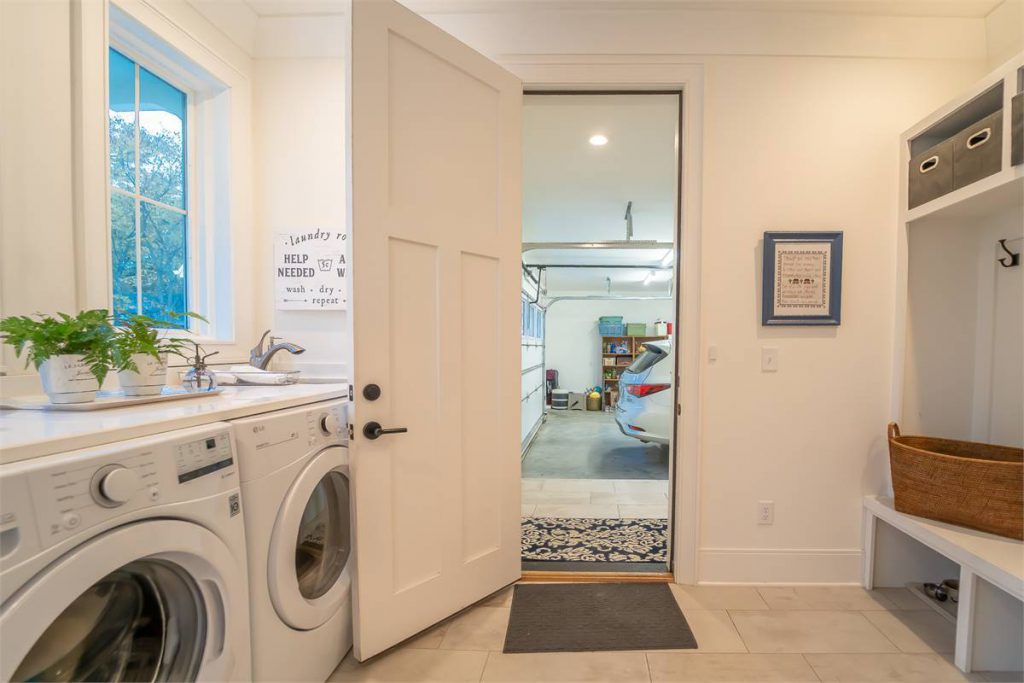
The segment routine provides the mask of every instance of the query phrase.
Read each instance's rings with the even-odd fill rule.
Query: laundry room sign
[[[278,310],[347,310],[348,268],[345,249],[347,236],[343,231],[315,228],[307,230],[276,233],[274,261],[275,279],[275,303]]]

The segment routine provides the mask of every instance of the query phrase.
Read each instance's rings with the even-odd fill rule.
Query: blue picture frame
[[[762,326],[839,326],[841,321],[841,296],[843,253],[843,232],[765,231],[763,243],[762,301]],[[795,274],[802,277],[786,277]]]

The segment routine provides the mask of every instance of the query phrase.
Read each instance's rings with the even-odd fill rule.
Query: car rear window
[[[667,354],[656,347],[646,347],[646,350],[636,357],[632,364],[627,368],[626,372],[637,373],[644,372],[664,358]]]

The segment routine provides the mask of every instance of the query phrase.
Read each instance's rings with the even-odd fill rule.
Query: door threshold
[[[674,575],[670,572],[626,572],[576,571],[557,571],[523,570],[520,583],[674,583]]]

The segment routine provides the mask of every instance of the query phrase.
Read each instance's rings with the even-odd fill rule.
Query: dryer
[[[223,422],[0,466],[0,681],[89,680],[246,681],[251,673],[247,564],[239,485],[230,426]]]
[[[333,400],[234,420],[248,545],[253,645],[253,676],[256,681],[325,681],[352,645],[351,564],[353,548],[349,478],[347,401]]]

